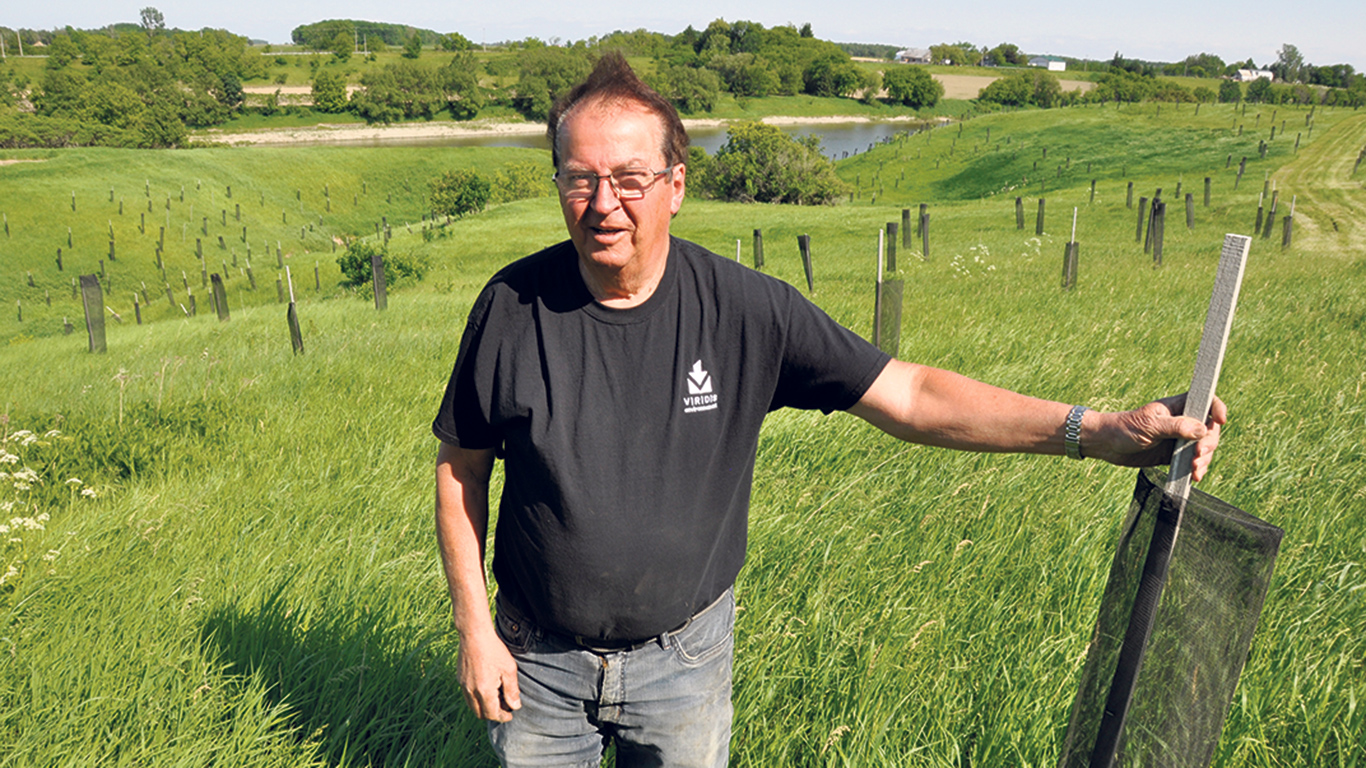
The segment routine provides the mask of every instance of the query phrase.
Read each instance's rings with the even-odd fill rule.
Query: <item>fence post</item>
[[[814,293],[813,270],[810,249],[810,236],[806,234],[798,235],[798,243],[809,291]]]
[[[93,353],[103,353],[107,351],[105,333],[103,293],[97,276],[93,274],[79,276],[79,281],[89,340],[89,351]]]
[[[1157,201],[1150,219],[1152,223],[1153,237],[1153,253],[1155,266],[1161,266],[1162,260],[1163,241],[1165,225],[1165,217],[1166,203]]]
[[[904,207],[901,212],[901,243],[902,247],[908,250],[912,247],[912,226],[910,209]]]
[[[1194,202],[1192,193],[1186,193],[1185,197],[1186,215],[1186,222],[1188,229],[1193,229],[1194,223]]]
[[[762,230],[756,227],[753,232],[754,265],[755,269],[762,269],[764,265],[763,246]]]
[[[304,347],[298,319],[291,275],[287,266],[286,275],[289,291],[289,302],[287,312],[287,322],[290,332],[291,344],[294,354],[298,355],[304,353]]]
[[[1204,207],[1210,207],[1211,203],[1211,177],[1204,177],[1204,200],[1203,198]]]
[[[1090,195],[1089,202],[1094,204],[1094,200],[1096,188],[1096,180],[1092,179],[1090,186]]]
[[[1041,236],[1044,234],[1045,214],[1045,198],[1040,197],[1038,203],[1038,208],[1036,222],[1036,236]]]
[[[887,271],[895,273],[897,270],[897,264],[896,260],[897,252],[897,246],[898,224],[895,222],[886,222],[886,229],[885,237],[886,245],[886,267]]]
[[[1024,214],[1022,198],[1017,196],[1015,199],[1015,213],[1017,230],[1024,230]]]
[[[919,203],[918,220],[918,227],[927,218],[928,203]]]
[[[387,307],[387,295],[383,263],[381,254],[376,253],[371,256],[372,275],[374,294],[375,306],[377,310],[385,310]]]
[[[1274,225],[1275,216],[1278,206],[1278,190],[1273,190],[1271,202],[1268,211],[1264,229],[1262,233],[1263,240],[1269,238],[1272,229]]]
[[[921,214],[920,223],[920,232],[922,240],[922,258],[927,261],[930,257],[930,235],[929,231],[930,219],[930,215],[927,211]]]
[[[225,288],[222,277],[218,273],[211,274],[211,285],[213,304],[221,323],[230,320],[230,313],[227,301]]]

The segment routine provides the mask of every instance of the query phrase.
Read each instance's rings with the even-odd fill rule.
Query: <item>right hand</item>
[[[491,632],[461,639],[458,652],[458,677],[466,703],[478,718],[507,723],[521,706],[517,675],[517,666],[514,658],[496,634]]]

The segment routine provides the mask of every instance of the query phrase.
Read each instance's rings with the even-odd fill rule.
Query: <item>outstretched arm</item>
[[[1064,454],[1064,431],[1070,405],[1037,399],[988,385],[949,371],[893,360],[849,411],[899,439],[922,444],[977,451],[1037,453],[1059,455]],[[1197,440],[1192,478],[1203,478],[1219,439],[1220,425],[1226,422],[1226,406],[1216,398],[1207,422],[1176,415],[1184,405],[1185,394],[1157,400],[1132,411],[1104,413],[1089,410],[1082,419],[1080,441],[1083,456],[1125,466],[1147,466],[1169,462],[1177,438]]]
[[[488,490],[494,455],[493,450],[467,450],[442,442],[438,450],[436,469],[436,532],[451,600],[454,624],[459,636],[458,674],[466,702],[479,718],[507,722],[520,704],[516,663],[495,631],[489,610],[484,568],[484,555],[488,517]]]

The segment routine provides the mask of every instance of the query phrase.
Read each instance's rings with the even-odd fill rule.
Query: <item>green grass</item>
[[[44,478],[25,498],[51,516],[41,531],[23,531],[3,554],[20,572],[0,587],[0,765],[491,765],[481,726],[465,711],[455,684],[455,643],[430,524],[433,441],[428,430],[475,291],[502,263],[564,236],[554,201],[539,198],[502,206],[460,222],[431,243],[400,230],[395,248],[426,248],[435,266],[424,283],[392,292],[386,313],[341,291],[304,292],[300,309],[307,354],[294,357],[274,295],[235,308],[231,323],[161,314],[152,324],[111,326],[108,355],[88,355],[83,337],[33,333],[8,319],[0,369],[8,430],[62,431],[48,446],[5,444]],[[1253,167],[1236,193],[1223,185],[1188,233],[1178,212],[1169,216],[1163,268],[1141,251],[1118,176],[1091,205],[1085,176],[1052,193],[1045,236],[1015,230],[1012,199],[964,192],[954,199],[931,196],[932,258],[899,250],[906,290],[901,355],[1037,395],[1117,409],[1187,387],[1223,233],[1250,228],[1263,169],[1290,180],[1305,166],[1333,193],[1300,200],[1297,246],[1283,253],[1275,240],[1255,240],[1220,385],[1233,419],[1204,490],[1287,529],[1274,580],[1215,762],[1222,766],[1363,766],[1366,563],[1366,404],[1360,350],[1366,346],[1366,269],[1349,216],[1336,211],[1337,232],[1321,217],[1329,201],[1360,218],[1366,194],[1331,158],[1366,143],[1366,119],[1320,110],[1312,143]],[[957,453],[898,444],[853,418],[780,411],[766,423],[757,462],[748,562],[739,583],[733,765],[1055,765],[1134,472],[1089,462]],[[287,199],[300,178],[332,168],[333,202],[357,174],[398,180],[422,161],[498,165],[499,151],[319,150],[244,149],[158,153],[52,152],[47,164],[0,167],[0,199],[64,202],[71,186],[105,207],[110,179],[138,200],[142,177],[156,170],[154,192],[189,174]],[[795,235],[812,234],[818,304],[863,335],[871,329],[876,229],[899,218],[901,204],[860,201],[819,209],[687,201],[673,229],[727,256],[763,228],[768,272],[804,288]],[[1126,177],[1170,188],[1183,155],[1188,189],[1224,159],[1199,141],[1151,138],[1161,148]],[[1067,295],[1056,289],[1071,206],[1082,207],[1080,283]],[[1046,130],[1036,112],[972,120],[964,129],[1023,136]],[[1103,144],[1123,128],[1084,109],[1050,113],[1060,132],[1079,121]],[[10,248],[5,290],[49,255]],[[24,223],[52,238],[66,223],[60,211]],[[907,176],[929,187],[938,177],[906,159]],[[334,224],[364,231],[377,208]],[[1114,153],[1110,146],[1085,147],[1081,130],[1076,157]]]

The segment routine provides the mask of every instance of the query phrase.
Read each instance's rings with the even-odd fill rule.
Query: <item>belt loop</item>
[[[662,650],[668,650],[670,641],[670,633],[664,632],[657,636],[656,640]]]

